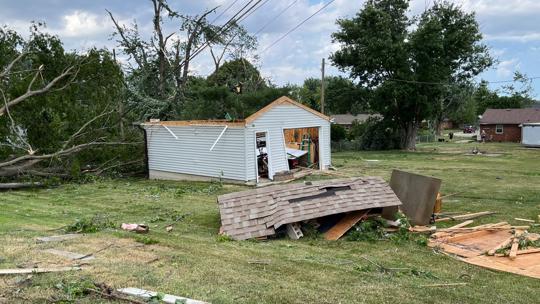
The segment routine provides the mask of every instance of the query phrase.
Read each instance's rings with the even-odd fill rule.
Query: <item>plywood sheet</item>
[[[425,225],[429,224],[435,203],[441,184],[441,180],[436,178],[420,175],[398,170],[393,170],[390,182],[390,186],[402,203],[403,204],[400,208],[410,220],[412,225]]]
[[[340,238],[357,223],[364,218],[365,218],[369,211],[370,210],[362,210],[360,211],[356,211],[349,213],[329,230],[325,234],[325,240],[337,240]]]

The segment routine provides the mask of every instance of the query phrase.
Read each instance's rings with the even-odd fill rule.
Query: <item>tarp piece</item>
[[[393,170],[390,182],[390,186],[402,203],[400,208],[409,219],[412,225],[425,225],[429,224],[436,200],[441,184],[441,180],[436,178],[429,177],[398,170]]]

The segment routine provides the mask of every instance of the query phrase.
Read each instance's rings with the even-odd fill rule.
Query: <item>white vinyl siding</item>
[[[148,163],[149,169],[174,173],[186,174],[246,181],[245,140],[245,127],[238,128],[228,127],[211,152],[210,149],[224,128],[224,126],[167,126],[179,139],[175,139],[163,126],[146,126],[148,153]]]

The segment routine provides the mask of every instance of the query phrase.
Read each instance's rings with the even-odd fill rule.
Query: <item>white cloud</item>
[[[98,15],[83,11],[74,11],[73,13],[66,15],[62,16],[63,22],[63,27],[55,31],[59,34],[64,37],[85,37],[103,34],[107,35],[106,34],[111,31],[111,25],[108,19],[103,16],[98,16]]]
[[[513,58],[513,59],[501,61],[497,66],[496,71],[498,76],[502,78],[507,77],[509,77],[513,75],[514,71],[518,70],[520,66],[520,62],[517,58]]]

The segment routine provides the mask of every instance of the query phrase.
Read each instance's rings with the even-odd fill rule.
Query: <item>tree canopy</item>
[[[448,98],[451,94],[448,87],[465,84],[492,64],[492,60],[485,45],[481,43],[482,36],[474,14],[464,12],[460,7],[448,2],[435,2],[432,7],[419,16],[408,18],[407,13],[409,6],[409,0],[369,0],[354,18],[338,20],[339,31],[333,34],[334,41],[341,44],[340,50],[336,51],[331,57],[334,64],[343,71],[348,72],[350,77],[360,85],[373,91],[372,97],[368,103],[370,109],[382,114],[384,119],[393,121],[397,129],[401,134],[401,148],[414,150],[416,136],[420,123],[426,119],[436,119],[442,117],[453,104],[460,101]]]

